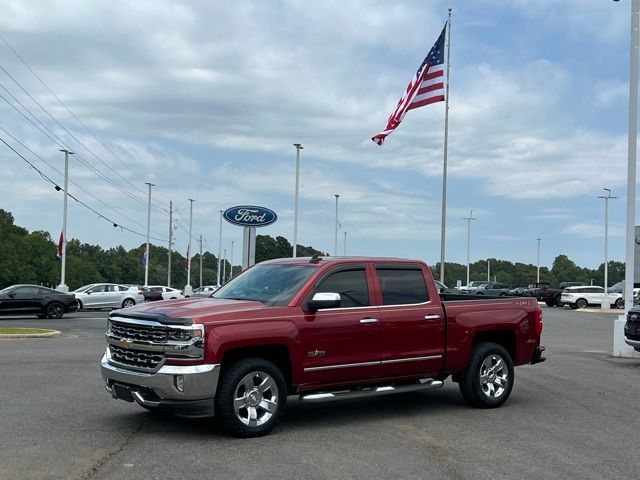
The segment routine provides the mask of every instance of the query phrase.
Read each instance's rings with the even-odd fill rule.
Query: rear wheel
[[[547,301],[545,302],[548,307],[552,307],[556,305],[555,304],[553,301]]]
[[[135,301],[133,299],[127,298],[129,299],[125,299],[122,304],[122,308],[129,308],[135,305]]]
[[[575,304],[577,308],[586,308],[588,305],[588,303],[586,299],[581,298],[577,300]]]
[[[459,386],[462,395],[466,402],[472,406],[480,408],[495,408],[501,406],[509,397],[513,387],[514,377],[514,370],[512,360],[505,348],[498,344],[492,343],[479,343],[473,348],[468,366],[463,373],[460,379]]]
[[[624,299],[620,298],[618,298],[615,302],[615,308],[620,309],[624,308]]]
[[[555,301],[555,305],[558,307],[564,307],[565,303],[561,301],[560,297],[557,297]]]
[[[57,319],[61,318],[64,314],[64,309],[63,305],[57,302],[51,302],[47,307],[46,312],[46,316],[50,319]]]
[[[235,362],[223,373],[220,386],[216,396],[216,417],[226,431],[231,434],[238,437],[255,437],[265,435],[275,427],[283,411],[287,396],[287,391],[284,377],[280,370],[272,363],[264,359],[256,358],[248,358]]]

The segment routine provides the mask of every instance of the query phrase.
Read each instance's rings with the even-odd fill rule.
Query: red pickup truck
[[[441,387],[448,376],[458,383],[464,400],[475,407],[496,408],[508,399],[514,383],[514,366],[544,361],[541,348],[542,314],[534,298],[474,298],[467,295],[439,295],[429,268],[423,261],[364,257],[310,258],[270,260],[251,267],[219,289],[211,298],[156,302],[111,312],[108,323],[107,348],[100,364],[107,391],[114,397],[136,403],[150,410],[168,410],[187,417],[215,416],[229,433],[243,437],[264,435],[273,429],[283,412],[288,395],[297,395],[305,402],[404,392]]]

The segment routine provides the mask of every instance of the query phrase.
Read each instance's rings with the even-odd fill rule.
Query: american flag
[[[429,53],[420,66],[414,77],[409,84],[403,97],[399,100],[395,110],[389,118],[384,131],[371,138],[377,145],[383,145],[385,138],[398,127],[406,114],[410,110],[445,100],[444,91],[444,58],[445,36],[447,26],[446,22],[444,28]]]

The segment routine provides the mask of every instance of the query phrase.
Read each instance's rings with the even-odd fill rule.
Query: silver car
[[[73,292],[75,295],[81,309],[123,308],[127,308],[140,303],[144,303],[144,297],[137,287],[108,283],[98,283],[83,286]]]
[[[220,287],[208,285],[210,286],[205,286],[197,288],[193,290],[192,297],[208,297],[218,289]]]

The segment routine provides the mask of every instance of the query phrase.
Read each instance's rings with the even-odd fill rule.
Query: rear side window
[[[423,303],[428,301],[428,296],[424,277],[421,269],[381,268],[377,268],[376,270],[381,289],[383,305],[394,305]]]
[[[325,292],[338,293],[341,297],[341,308],[368,306],[370,302],[365,272],[364,268],[349,270],[342,270],[331,274],[323,280],[314,291],[314,293]]]

